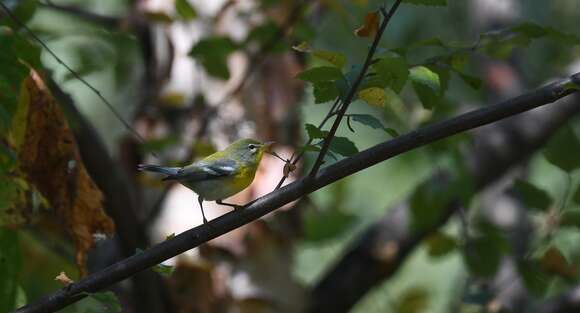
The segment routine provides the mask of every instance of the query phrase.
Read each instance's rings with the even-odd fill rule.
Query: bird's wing
[[[227,176],[234,175],[239,171],[235,161],[230,159],[221,159],[223,160],[209,162],[205,161],[201,161],[185,167],[183,168],[174,175],[167,176],[164,180],[175,180],[198,181]]]

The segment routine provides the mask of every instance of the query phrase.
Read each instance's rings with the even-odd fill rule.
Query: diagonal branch
[[[338,114],[326,138],[310,173],[308,177],[314,177],[319,170],[323,162],[325,156],[328,151],[331,142],[346,112],[367,72],[373,60],[373,58],[379,43],[382,36],[391,19],[403,0],[396,0],[389,12],[385,12],[385,8],[381,8],[381,12],[383,15],[383,20],[370,48],[363,66],[358,76],[349,90],[338,112]]]
[[[129,277],[161,262],[202,244],[261,217],[288,203],[341,179],[388,159],[447,137],[527,111],[555,101],[577,91],[576,87],[580,87],[580,72],[569,78],[561,80],[531,92],[498,104],[487,106],[417,130],[383,143],[376,145],[349,158],[344,159],[324,168],[313,177],[299,180],[287,185],[248,204],[244,210],[236,210],[217,218],[209,223],[186,231],[149,249],[144,252],[130,257],[91,275],[66,288],[59,290],[17,310],[18,313],[46,312],[56,311],[85,297],[85,292],[95,292]]]
[[[421,231],[415,231],[410,227],[413,217],[407,201],[390,208],[382,218],[367,228],[362,235],[348,246],[343,256],[328,271],[311,291],[309,312],[347,312],[372,288],[393,276],[405,261],[407,256],[430,234],[444,225],[453,214],[461,212],[460,201],[452,198],[443,209],[437,219],[422,227]],[[544,145],[549,138],[564,123],[580,112],[579,97],[570,97],[561,101],[556,105],[526,113],[481,129],[475,133],[472,140],[474,144],[468,154],[468,159],[471,165],[469,174],[474,180],[476,191],[482,190],[509,172],[508,169],[520,163]],[[454,185],[444,180],[445,176],[438,173],[430,178],[430,182],[437,184],[439,190],[453,192]]]

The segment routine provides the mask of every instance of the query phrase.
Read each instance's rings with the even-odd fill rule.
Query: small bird
[[[138,165],[138,170],[160,173],[166,175],[163,181],[175,180],[198,194],[198,200],[201,210],[204,224],[207,223],[202,204],[204,200],[211,201],[238,209],[243,206],[223,202],[222,200],[240,192],[250,185],[254,178],[259,164],[263,156],[264,152],[272,154],[271,147],[274,142],[262,143],[252,139],[242,139],[233,143],[223,150],[214,153],[201,160],[184,167],[167,167],[142,164]]]

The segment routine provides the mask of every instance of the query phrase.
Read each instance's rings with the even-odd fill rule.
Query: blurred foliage
[[[525,258],[515,252],[510,231],[483,218],[459,152],[469,148],[470,135],[454,138],[402,156],[320,190],[305,201],[300,237],[281,240],[268,233],[268,244],[279,245],[251,266],[291,258],[294,278],[307,290],[339,259],[348,243],[396,202],[408,200],[411,214],[409,227],[414,233],[425,231],[438,222],[456,200],[470,211],[467,223],[451,221],[444,228],[428,234],[421,247],[411,254],[398,274],[374,290],[354,308],[354,312],[446,312],[459,308],[465,313],[485,307],[496,295],[478,283],[493,280],[506,256],[516,259],[518,277],[538,301],[578,284],[580,257],[580,188],[578,178],[580,146],[577,121],[560,130],[541,151],[527,163],[526,178],[515,180],[505,191],[527,210],[533,229]],[[475,106],[486,105],[498,92],[487,75],[485,62],[505,62],[521,75],[521,83],[530,88],[566,72],[569,64],[577,62],[580,35],[575,28],[580,11],[561,7],[578,8],[576,1],[524,1],[520,18],[489,28],[476,26],[467,3],[442,0],[405,0],[395,15],[331,145],[327,164],[435,120],[445,119],[463,111],[467,102]],[[42,93],[42,78],[37,79],[37,90],[31,86],[31,70],[55,77],[58,84],[71,92],[101,133],[122,132],[121,126],[97,127],[111,124],[105,108],[84,101],[89,93],[81,89],[72,75],[59,67],[19,25],[1,13],[0,18],[0,228],[0,313],[9,311],[58,287],[52,278],[62,271],[71,272],[75,257],[79,266],[93,241],[95,231],[112,232],[112,224],[100,210],[100,194],[86,173],[68,181],[70,167],[85,169],[76,149],[66,150],[66,157],[54,153],[63,151],[59,139],[75,147],[70,130],[52,134],[39,124],[65,126],[64,113],[49,93]],[[307,68],[292,74],[307,85],[300,106],[305,145],[298,148],[306,153],[305,167],[313,162],[330,127],[317,127],[335,100],[344,101],[361,70],[369,46],[383,18],[379,9],[383,1],[323,1],[302,10],[303,15],[289,31],[282,30],[276,15],[265,18],[242,35],[233,36],[208,28],[189,49],[189,58],[199,64],[210,77],[224,82],[232,77],[231,57],[242,52],[252,56],[268,46],[270,54],[286,54],[303,60]],[[113,94],[123,101],[115,101],[128,117],[134,110],[134,93],[145,71],[139,50],[143,44],[130,26],[113,29],[93,25],[88,21],[63,16],[33,0],[3,1],[17,17],[40,35],[82,77],[90,77],[104,94]],[[171,12],[147,11],[144,23],[168,28],[215,18],[186,0],[176,0]],[[65,312],[122,312],[119,300],[111,291],[92,294]],[[182,134],[172,133],[172,127],[163,138],[152,138],[137,149],[142,155],[171,149],[182,143]],[[84,9],[130,16],[132,8],[129,2],[71,1]],[[176,115],[194,115],[203,105],[179,112],[189,100],[182,94],[165,94],[167,102],[173,98]],[[66,228],[39,219],[46,206],[59,211]],[[215,150],[213,144],[198,140],[189,147],[193,155],[207,155]],[[270,299],[246,298],[239,307],[271,307]],[[161,264],[152,269],[169,281],[174,275],[174,266]],[[53,143],[26,147],[28,153],[22,154],[27,139],[47,136]],[[62,118],[51,120],[35,119],[38,124],[27,124],[28,117],[35,112]],[[262,1],[251,10],[274,10],[278,1]],[[22,156],[41,154],[46,163],[32,162]],[[48,104],[52,110],[29,111],[33,104]],[[117,148],[117,137],[105,135],[108,146]],[[79,194],[85,203],[66,202]],[[61,235],[62,228],[69,229],[69,239]],[[34,265],[32,260],[41,260],[45,266]],[[249,21],[252,12],[242,12]],[[128,159],[126,149],[119,154]],[[450,175],[432,175],[444,171]]]

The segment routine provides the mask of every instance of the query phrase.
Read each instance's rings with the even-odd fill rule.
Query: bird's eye
[[[250,151],[255,152],[256,150],[256,145],[252,144],[249,144],[248,147],[250,150]]]

